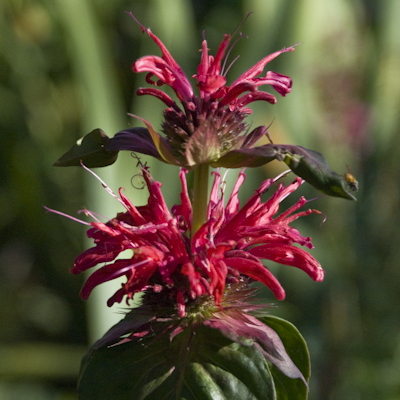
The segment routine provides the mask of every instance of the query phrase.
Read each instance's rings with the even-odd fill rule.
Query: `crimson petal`
[[[247,252],[257,257],[268,259],[281,264],[293,266],[302,270],[308,274],[314,281],[322,281],[324,277],[324,271],[318,261],[308,253],[302,249],[290,245],[284,244],[275,245],[267,244],[252,248],[247,250]]]

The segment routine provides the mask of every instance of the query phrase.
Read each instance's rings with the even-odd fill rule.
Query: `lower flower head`
[[[241,172],[226,206],[224,204],[224,185],[218,172],[214,173],[214,182],[208,206],[207,222],[190,238],[192,211],[186,183],[186,171],[181,169],[180,176],[182,188],[180,205],[175,205],[170,213],[161,192],[161,183],[155,181],[144,168],[143,175],[150,193],[147,206],[135,207],[120,189],[118,199],[126,210],[107,222],[93,221],[86,235],[94,240],[95,246],[87,250],[77,258],[71,272],[77,274],[103,263],[86,281],[81,291],[81,297],[86,300],[95,286],[122,276],[126,276],[126,282],[108,301],[109,307],[115,302],[119,303],[126,297],[127,302],[138,292],[154,293],[160,299],[175,299],[180,316],[184,316],[186,305],[196,298],[211,297],[217,306],[221,304],[226,285],[239,282],[242,276],[264,283],[279,301],[285,299],[285,291],[261,259],[265,259],[302,269],[315,281],[322,281],[325,274],[319,263],[306,251],[294,244],[313,248],[310,237],[304,237],[290,224],[299,217],[320,212],[316,210],[296,211],[307,202],[303,196],[290,208],[278,215],[280,202],[293,192],[303,183],[299,177],[289,186],[278,184],[270,198],[264,204],[260,198],[278,179],[267,179],[240,210],[238,191],[245,178],[245,174]],[[116,258],[128,249],[132,252],[129,257]]]

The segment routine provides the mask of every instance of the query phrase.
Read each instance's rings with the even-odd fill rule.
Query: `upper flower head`
[[[135,207],[120,190],[118,199],[127,211],[104,223],[96,220],[87,234],[95,243],[95,247],[90,248],[77,258],[71,272],[78,274],[99,264],[104,264],[88,278],[81,291],[82,298],[87,299],[95,286],[121,276],[126,276],[127,281],[108,301],[108,305],[122,301],[125,295],[129,301],[135,293],[143,291],[154,292],[158,299],[168,299],[167,303],[171,303],[171,296],[175,298],[180,315],[184,316],[187,303],[203,296],[212,296],[216,305],[221,305],[226,284],[238,282],[244,276],[261,282],[271,289],[277,299],[283,300],[286,293],[278,281],[260,259],[265,259],[302,269],[314,280],[322,281],[324,273],[319,263],[306,251],[294,245],[296,243],[309,248],[313,248],[310,238],[302,237],[298,230],[289,225],[301,216],[319,212],[315,210],[296,211],[307,202],[303,197],[290,208],[281,214],[277,215],[281,201],[303,184],[300,177],[286,187],[279,183],[270,199],[263,204],[260,197],[275,183],[276,179],[267,179],[243,207],[239,208],[238,191],[245,178],[242,171],[225,208],[224,203],[224,190],[220,174],[216,173],[208,208],[207,222],[190,238],[192,211],[186,184],[185,169],[179,173],[182,185],[181,204],[174,206],[170,214],[160,190],[161,183],[154,181],[145,169],[143,172],[150,194],[147,206]],[[130,250],[132,255],[122,258],[117,258],[124,250]]]
[[[207,40],[203,40],[202,44],[201,59],[197,72],[193,77],[197,79],[197,85],[200,92],[200,97],[203,101],[202,108],[198,113],[204,112],[205,103],[211,103],[215,107],[228,107],[232,110],[238,109],[247,113],[251,113],[250,109],[243,109],[245,105],[257,100],[265,100],[273,104],[276,103],[276,97],[266,92],[259,91],[258,87],[264,85],[270,85],[283,96],[291,92],[292,81],[289,77],[270,71],[266,73],[265,77],[257,77],[263,72],[265,65],[284,52],[293,51],[294,47],[285,48],[264,58],[243,74],[229,86],[226,83],[225,73],[222,69],[221,64],[231,40],[231,35],[225,34],[222,42],[218,49],[215,57],[208,54]],[[144,56],[133,63],[132,68],[133,72],[147,72],[146,81],[155,86],[161,86],[166,84],[173,88],[178,98],[183,104],[191,109],[196,107],[195,101],[199,99],[194,95],[194,91],[185,74],[158,37],[152,33],[150,29],[145,29],[130,12],[129,14],[140,24],[143,32],[147,32],[150,37],[159,47],[162,53],[162,57],[154,56]],[[150,89],[142,88],[138,90],[139,95],[148,94],[158,97],[165,102],[168,107],[174,104],[171,98],[158,89]],[[250,92],[244,97],[239,97],[245,92]],[[158,77],[157,81],[152,80],[153,76]]]
[[[168,163],[192,169],[201,164],[217,165],[220,158],[232,151],[252,148],[257,141],[268,132],[265,126],[258,127],[250,132],[244,118],[253,111],[247,106],[254,101],[263,100],[273,104],[277,102],[275,96],[258,88],[264,85],[271,85],[282,97],[291,92],[292,81],[289,77],[270,71],[261,76],[266,64],[284,52],[293,51],[294,47],[285,48],[264,58],[234,81],[231,85],[227,85],[226,74],[221,65],[231,40],[231,35],[225,35],[215,57],[208,54],[207,41],[203,39],[201,60],[195,75],[200,96],[194,94],[193,88],[185,74],[158,37],[139,23],[134,16],[130,14],[141,27],[160,48],[162,57],[151,55],[142,57],[133,63],[132,68],[135,73],[147,72],[146,82],[157,87],[167,84],[173,89],[182,105],[178,105],[170,96],[158,88],[138,88],[137,95],[152,95],[164,102],[167,107],[164,112],[164,121],[162,126],[165,137],[158,134],[148,121],[142,120],[147,125],[148,135],[144,135],[135,128],[122,131],[115,135],[107,149],[111,151],[122,150],[143,151],[142,143],[146,140],[153,145],[152,154],[156,151],[158,158]]]
[[[100,129],[95,129],[81,139],[53,165],[60,166],[80,165],[81,161],[90,168],[107,166],[115,162],[121,149],[148,155],[166,163],[192,170],[202,166],[233,168],[258,167],[274,160],[285,162],[293,172],[324,193],[333,196],[356,200],[355,196],[348,190],[353,188],[343,175],[338,174],[332,170],[323,155],[315,151],[294,145],[270,143],[255,147],[256,143],[264,136],[269,135],[266,126],[259,126],[251,131],[244,118],[253,111],[248,106],[255,101],[262,100],[274,104],[276,100],[275,96],[259,88],[264,85],[271,85],[282,97],[291,92],[292,81],[290,77],[271,71],[263,72],[266,65],[282,53],[293,51],[294,46],[282,49],[263,58],[228,86],[226,76],[226,54],[230,54],[232,47],[227,51],[231,41],[231,35],[225,35],[214,57],[210,55],[206,39],[202,41],[201,60],[194,77],[197,81],[197,95],[186,75],[159,38],[140,24],[133,15],[129,13],[157,45],[161,51],[161,56],[152,55],[144,56],[132,64],[133,72],[147,72],[146,82],[156,87],[142,87],[137,90],[138,95],[151,95],[165,103],[166,107],[163,113],[164,119],[162,126],[163,136],[156,132],[151,123],[140,117],[133,115],[144,123],[146,127],[129,128],[119,132],[110,138]],[[158,88],[168,84],[174,91],[179,101],[175,102],[169,95]]]

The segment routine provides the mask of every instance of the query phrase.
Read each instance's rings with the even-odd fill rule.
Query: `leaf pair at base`
[[[214,400],[226,399],[279,400],[307,400],[308,389],[301,379],[290,379],[267,361],[255,345],[251,343],[241,344],[228,339],[218,330],[202,325],[184,330],[171,339],[167,334],[157,338],[151,337],[122,343],[111,347],[103,346],[98,348],[99,343],[87,354],[82,362],[78,391],[80,400],[108,400],[113,397],[122,400],[178,399],[193,400],[207,399]],[[293,325],[279,318],[269,316],[262,319],[262,322],[274,329],[279,335],[289,354],[307,381],[310,375],[309,354],[304,340]]]

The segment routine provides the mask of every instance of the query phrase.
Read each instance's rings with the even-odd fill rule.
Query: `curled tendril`
[[[146,184],[143,178],[143,175],[142,170],[144,170],[149,171],[149,167],[145,161],[144,165],[141,161],[141,159],[135,152],[131,152],[131,157],[137,160],[137,162],[136,167],[140,167],[139,173],[136,174],[132,176],[131,181],[131,186],[136,189],[141,190],[145,189]],[[135,177],[136,179],[137,177],[138,184],[140,184],[140,186],[136,186],[134,182]],[[141,182],[142,179],[142,184]]]

